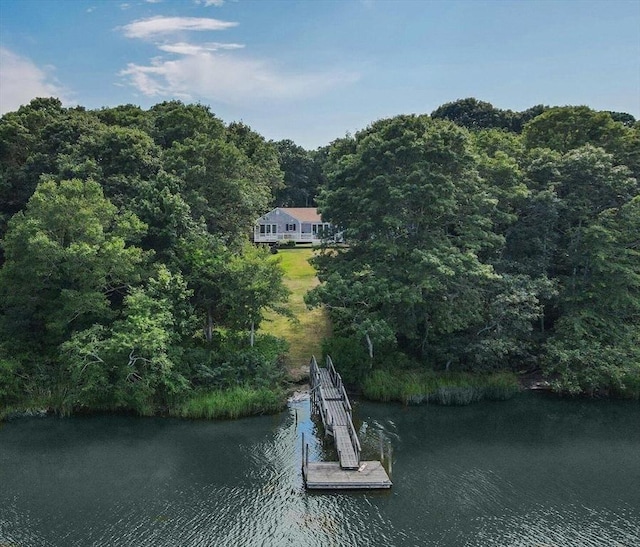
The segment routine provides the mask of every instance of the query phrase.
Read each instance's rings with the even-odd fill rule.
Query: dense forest
[[[308,305],[328,308],[335,334],[325,345],[354,386],[379,371],[542,372],[560,392],[640,396],[640,125],[630,114],[594,111],[586,107],[534,107],[523,112],[504,111],[472,98],[443,105],[430,115],[406,115],[383,120],[311,152],[288,140],[271,142],[241,123],[224,124],[206,106],[169,101],[146,110],[130,105],[99,109],[65,108],[53,98],[36,100],[0,118],[0,408],[40,406],[66,413],[87,410],[128,410],[143,414],[162,412],[182,415],[212,393],[231,393],[232,400],[245,397],[256,410],[279,406],[284,342],[258,332],[266,311],[286,314],[287,293],[276,257],[250,243],[252,221],[274,206],[319,206],[324,218],[342,231],[345,244],[321,249],[315,261],[321,284],[308,295]]]
[[[347,247],[327,251],[315,261],[323,284],[312,292],[309,302],[325,304],[331,310],[336,338],[328,344],[333,355],[345,354],[341,362],[351,364],[352,377],[361,379],[389,360],[409,369],[424,367],[454,371],[543,371],[559,392],[640,396],[640,126],[629,114],[594,111],[586,107],[534,108],[521,113],[500,110],[472,98],[440,106],[431,116],[402,116],[378,121],[354,136],[338,140],[331,145],[325,169],[326,181],[318,198],[325,219],[343,228]],[[346,339],[362,340],[356,353]]]
[[[64,412],[88,409],[124,409],[148,415],[160,410],[179,413],[182,404],[195,394],[241,387],[258,398],[258,405],[283,398],[270,393],[282,375],[279,357],[285,350],[281,341],[254,335],[266,310],[281,310],[287,296],[280,270],[269,253],[250,244],[246,231],[284,187],[279,150],[243,124],[225,125],[205,107],[174,102],[161,103],[146,111],[130,105],[96,111],[63,108],[57,99],[39,99],[2,118],[0,127],[2,268],[0,272],[0,395],[5,405],[19,405],[25,397]]]

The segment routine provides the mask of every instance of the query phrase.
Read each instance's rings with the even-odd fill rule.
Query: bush
[[[334,363],[344,382],[351,385],[359,385],[370,370],[371,366],[371,361],[363,345],[359,344],[351,338],[335,336],[323,341],[322,346],[323,356],[330,355]]]
[[[613,389],[614,394],[619,397],[636,400],[640,400],[640,365],[636,365],[634,368],[630,367],[621,375],[621,377]]]
[[[0,407],[8,406],[19,402],[23,396],[23,391],[18,373],[18,363],[12,360],[0,357]]]
[[[257,335],[254,347],[248,347],[246,337],[242,337],[218,332],[214,348],[194,348],[185,352],[185,358],[193,372],[193,381],[196,386],[204,387],[210,390],[217,390],[226,389],[240,385],[249,384],[255,387],[271,387],[279,384],[283,379],[285,374],[282,356],[287,352],[287,343],[281,339],[268,335]]]

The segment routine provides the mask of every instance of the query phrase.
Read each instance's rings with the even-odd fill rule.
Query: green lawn
[[[286,318],[273,314],[269,315],[261,326],[261,331],[283,338],[288,341],[290,348],[287,358],[287,367],[294,368],[307,364],[311,355],[316,355],[317,359],[321,357],[321,344],[324,337],[330,336],[331,328],[325,309],[308,310],[303,300],[305,293],[319,283],[315,271],[308,261],[313,255],[313,249],[309,248],[280,249],[278,254],[285,273],[285,283],[291,292],[289,299],[289,307],[298,321],[294,322]]]

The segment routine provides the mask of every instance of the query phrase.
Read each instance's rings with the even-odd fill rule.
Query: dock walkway
[[[313,407],[320,414],[326,434],[333,436],[342,469],[357,469],[360,464],[360,455],[361,447],[352,420],[352,409],[341,378],[335,368],[329,356],[326,368],[319,368],[316,361],[313,357],[310,364],[311,399]]]
[[[314,356],[310,363],[310,378],[312,411],[320,415],[326,435],[332,436],[337,450],[339,462],[308,463],[308,447],[305,447],[303,438],[303,474],[308,488],[342,489],[347,488],[389,488],[392,483],[380,462],[360,462],[361,446],[353,422],[351,405],[341,378],[336,371],[331,358],[327,356],[326,367],[319,367]]]

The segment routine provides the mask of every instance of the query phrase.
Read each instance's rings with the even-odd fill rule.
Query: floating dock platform
[[[362,471],[358,470],[346,470],[341,468],[339,462],[324,462],[308,463],[305,470],[305,482],[308,489],[336,490],[347,489],[388,489],[393,485],[380,461],[368,461],[361,464]]]

